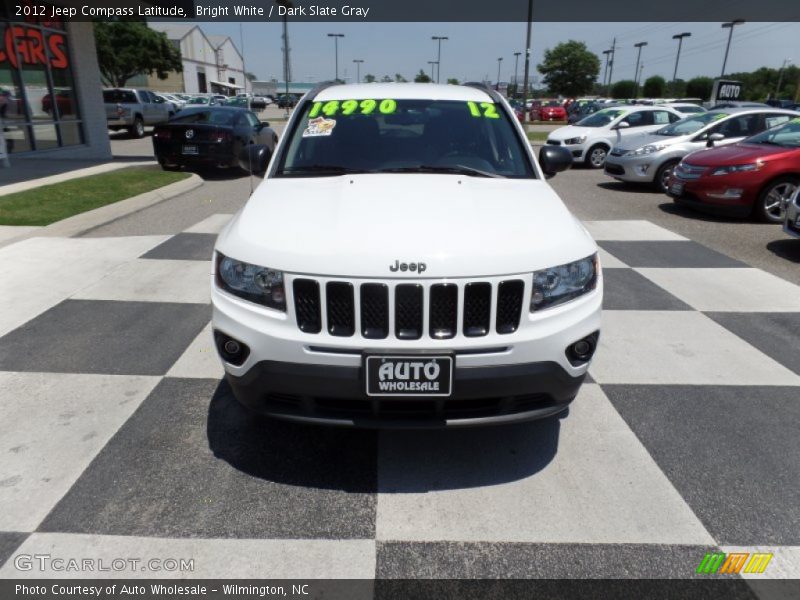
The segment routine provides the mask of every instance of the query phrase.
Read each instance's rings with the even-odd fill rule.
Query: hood
[[[775,156],[793,152],[797,153],[798,149],[786,148],[772,145],[760,144],[737,143],[699,151],[691,154],[685,161],[690,164],[700,166],[723,166],[745,164],[761,159],[767,159]]]
[[[548,139],[563,141],[564,140],[586,135],[588,136],[603,129],[604,128],[592,127],[583,127],[575,125],[568,125],[554,130],[548,135]]]
[[[389,271],[394,262],[426,263],[425,277],[471,277],[521,273],[570,262],[594,253],[597,247],[582,225],[569,212],[548,184],[541,180],[502,179],[433,174],[366,174],[334,177],[266,179],[221,234],[216,249],[233,258],[293,273],[338,276],[387,278],[420,277],[416,272]]]

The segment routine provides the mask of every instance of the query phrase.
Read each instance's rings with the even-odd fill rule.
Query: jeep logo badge
[[[194,130],[192,129],[187,129],[185,133],[186,140],[187,139],[192,139],[194,136]]]
[[[422,262],[417,263],[413,262],[409,263],[401,262],[396,259],[393,265],[389,266],[390,271],[395,272],[399,271],[404,272],[408,271],[413,272],[423,273],[427,268],[426,263]]]

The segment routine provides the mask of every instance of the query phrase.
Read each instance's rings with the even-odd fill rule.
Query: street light
[[[338,72],[338,39],[346,36],[340,33],[327,33],[328,37],[333,37],[335,42],[335,81],[339,81]]]
[[[779,98],[782,81],[785,68],[792,63],[792,59],[786,58],[784,60],[779,73],[779,78],[776,90],[775,97],[776,99]]]
[[[674,71],[673,76],[673,85],[677,78],[677,71],[678,65],[682,44],[683,38],[692,36],[690,32],[684,32],[684,33],[673,35],[671,39],[676,39],[679,41],[678,46]],[[673,91],[674,94],[674,88]]]
[[[640,72],[639,67],[640,59],[641,57],[642,47],[648,45],[648,42],[640,42],[633,45],[638,49],[637,60],[636,64],[635,73],[635,87],[634,98],[638,98],[639,76]]]
[[[500,57],[496,60],[498,61],[498,65],[497,80],[496,89],[499,90],[500,77],[500,73],[501,63],[503,61],[503,57]]]
[[[607,95],[607,90],[604,89],[607,87],[608,72],[609,66],[609,57],[613,51],[610,49],[602,51],[604,52],[601,52],[605,55],[606,59],[603,84],[604,91]]]
[[[518,70],[518,64],[519,56],[523,53],[519,52],[514,52],[513,54],[515,57],[514,83],[514,88],[515,96],[518,96],[518,76],[517,78]]]
[[[437,66],[436,78],[436,82],[439,83],[440,81],[440,71],[441,49],[441,41],[450,39],[446,36],[432,36],[431,39],[438,42],[438,48],[436,64]]]
[[[729,29],[729,34],[722,68],[721,77],[724,77],[728,56],[733,30],[736,25],[740,25],[746,22],[742,19],[737,19],[730,22],[723,23],[720,27]]]
[[[438,61],[428,61],[428,65],[429,63],[431,66],[431,82],[435,81],[434,80],[434,65],[438,65]]]
[[[365,61],[362,59],[354,59],[352,63],[356,63],[357,67],[357,79],[356,83],[360,83],[360,65]]]

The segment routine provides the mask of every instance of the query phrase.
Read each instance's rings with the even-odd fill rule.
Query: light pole
[[[514,82],[514,86],[515,96],[518,96],[518,63],[521,52],[514,52],[515,59]]]
[[[729,34],[722,68],[721,77],[724,77],[732,36],[733,30],[736,25],[740,25],[746,22],[742,19],[737,19],[730,22],[723,23],[720,27],[729,29]]]
[[[345,37],[344,34],[338,33],[327,33],[328,37],[334,38],[335,44],[335,81],[339,81],[338,72],[338,39]]]
[[[438,42],[437,60],[435,61],[437,65],[436,78],[436,82],[439,83],[440,81],[440,71],[441,49],[441,43],[444,39],[445,41],[449,39],[447,36],[432,36],[431,39]]]
[[[792,63],[792,59],[786,58],[784,60],[779,73],[779,78],[776,90],[775,97],[776,99],[779,98],[782,83],[783,75],[786,66]]]
[[[609,62],[609,57],[613,50],[609,49],[602,52],[605,56],[605,61],[606,59],[605,65],[603,85],[604,93],[608,94],[608,90],[606,90],[608,76]]]
[[[353,61],[357,66],[357,79],[356,83],[360,83],[360,65],[365,61],[362,59],[354,59]]]
[[[496,90],[499,90],[501,64],[503,60],[503,57],[500,57],[497,59],[498,63],[497,82],[496,86]]]
[[[431,82],[435,81],[434,80],[434,65],[438,65],[438,61],[428,61],[428,65],[429,63],[431,66]]]
[[[524,86],[522,102],[524,108],[523,112],[524,116],[524,121],[528,121],[529,112],[527,109],[528,83],[529,83],[529,67],[530,57],[531,35],[532,17],[533,7],[533,0],[529,0],[528,5],[526,43],[524,73]]]
[[[641,57],[642,47],[648,45],[647,41],[634,44],[634,47],[638,48],[637,60],[636,64],[635,75],[635,85],[634,98],[638,98],[639,78],[640,71],[639,68],[640,59]]]
[[[673,35],[671,39],[675,39],[679,40],[673,76],[673,94],[674,92],[674,85],[676,81],[677,77],[677,71],[678,65],[682,44],[683,38],[692,36],[690,32],[684,32],[684,33]]]

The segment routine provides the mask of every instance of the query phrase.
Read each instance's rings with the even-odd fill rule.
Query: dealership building
[[[16,158],[46,156],[56,158],[96,160],[111,159],[111,153],[101,89],[102,84],[97,60],[92,23],[88,22],[69,22],[43,17],[15,17],[13,3],[0,0],[0,120],[5,146],[12,168]]]

